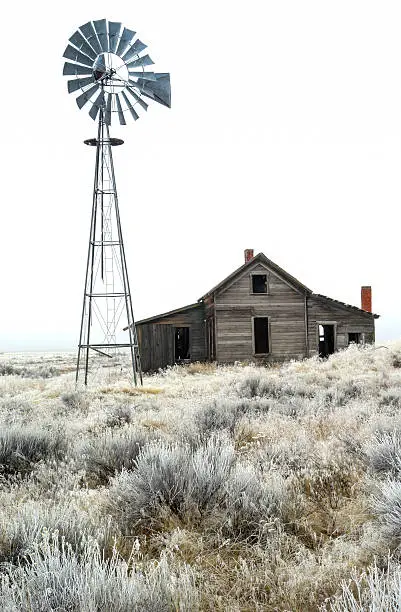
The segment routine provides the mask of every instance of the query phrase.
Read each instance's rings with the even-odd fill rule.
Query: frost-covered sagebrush
[[[170,566],[165,556],[157,563],[148,565],[145,572],[134,564],[123,561],[115,550],[109,559],[104,559],[100,549],[94,542],[88,544],[79,558],[67,544],[59,545],[57,538],[50,536],[35,545],[33,551],[28,554],[23,565],[11,568],[1,576],[0,605],[5,612],[16,610],[23,612],[52,612],[56,610],[68,610],[72,612],[90,612],[115,610],[119,612],[167,612],[171,610],[198,610],[197,595],[194,584],[194,574],[188,566],[181,564],[176,567]]]
[[[30,472],[34,469],[36,463],[51,457],[60,458],[65,451],[65,441],[60,433],[52,431],[43,430],[35,427],[19,428],[14,426],[12,427],[4,427],[0,434],[0,476],[7,476],[19,474],[24,475]]]
[[[87,389],[74,388],[74,356],[66,354],[40,355],[2,355],[3,373],[0,377],[0,557],[2,580],[1,604],[4,610],[201,610],[256,610],[317,610],[324,605],[335,610],[392,610],[399,583],[401,535],[400,450],[401,413],[401,343],[388,347],[361,347],[355,345],[324,360],[317,358],[264,368],[252,365],[172,367],[144,379],[144,388],[134,389],[125,373],[107,368],[92,371]],[[45,378],[42,374],[53,367],[56,375]],[[393,556],[389,568],[386,561],[390,550]]]
[[[89,443],[85,444],[81,451],[84,459],[87,475],[89,479],[94,479],[97,483],[106,484],[112,476],[122,471],[124,468],[128,470],[134,468],[134,462],[143,446],[152,439],[152,435],[142,430],[138,429],[119,431],[108,431],[92,439]]]
[[[389,562],[388,567],[383,569],[379,568],[375,563],[364,572],[360,574],[354,573],[353,578],[349,581],[342,583],[341,594],[334,598],[321,608],[322,612],[398,612],[401,608],[401,567],[396,564]]]

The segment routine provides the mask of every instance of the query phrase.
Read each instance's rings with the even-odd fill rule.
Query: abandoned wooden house
[[[361,287],[361,309],[315,293],[261,253],[255,256],[250,248],[245,253],[245,263],[203,296],[196,303],[139,321],[137,327],[143,371],[152,371],[177,363],[200,361],[215,361],[219,363],[231,363],[236,361],[271,362],[299,359],[315,355],[326,357],[352,343],[373,343],[375,335],[375,319],[379,316],[371,312],[371,287]]]

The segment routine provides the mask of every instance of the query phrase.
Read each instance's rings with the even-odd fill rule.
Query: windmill
[[[83,24],[71,37],[63,55],[67,60],[64,65],[63,74],[70,77],[67,84],[69,93],[78,94],[76,101],[79,108],[87,107],[91,118],[97,122],[97,137],[85,140],[85,144],[96,147],[96,160],[90,232],[76,370],[76,382],[84,370],[84,383],[87,384],[91,358],[100,356],[115,363],[122,350],[128,350],[135,384],[142,379],[139,349],[133,313],[131,292],[124,249],[112,153],[112,147],[123,144],[123,140],[110,137],[109,127],[115,117],[121,125],[126,125],[126,116],[136,121],[141,111],[148,110],[147,98],[170,108],[170,77],[168,73],[156,73],[146,69],[154,63],[144,51],[148,47],[136,36],[136,32],[123,27],[121,23],[103,19]]]

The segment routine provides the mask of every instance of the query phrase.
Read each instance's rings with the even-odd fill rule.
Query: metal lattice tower
[[[89,114],[98,124],[97,138],[86,140],[86,144],[96,147],[95,177],[89,242],[76,372],[76,381],[83,369],[86,386],[92,356],[102,356],[117,363],[122,350],[129,352],[135,386],[142,376],[139,349],[132,305],[132,300],[122,233],[112,153],[112,146],[124,144],[122,140],[110,137],[109,129],[113,116],[117,115],[121,125],[126,125],[125,114],[127,110],[135,121],[139,118],[138,109],[147,110],[148,105],[143,98],[149,98],[170,108],[170,79],[167,73],[146,72],[145,67],[154,64],[148,55],[141,55],[146,45],[137,39],[134,31],[123,28],[121,23],[102,20],[85,23],[69,39],[72,44],[67,46],[63,56],[72,61],[64,63],[63,74],[74,76],[68,83],[68,92],[79,92],[76,102],[80,109],[89,102],[90,106]]]

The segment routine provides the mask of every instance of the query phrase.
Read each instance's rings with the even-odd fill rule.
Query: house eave
[[[357,307],[323,295],[319,294],[312,293],[311,296],[312,297],[329,304],[330,305],[334,305],[341,308],[346,310],[350,310],[358,312],[361,314],[367,315],[375,319],[379,319],[380,315],[361,309]]]
[[[172,310],[164,313],[147,318],[136,322],[136,326],[152,322],[178,314],[179,314],[191,309],[199,308],[202,305],[198,302],[192,304]],[[129,328],[124,328],[125,330]]]

